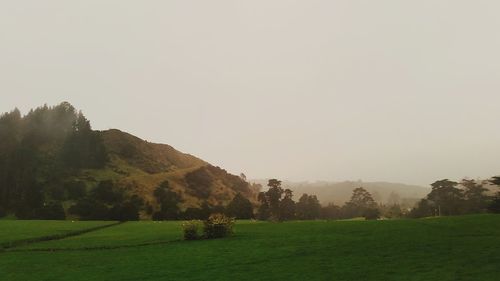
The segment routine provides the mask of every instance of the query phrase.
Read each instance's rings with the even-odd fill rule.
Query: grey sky
[[[92,122],[95,129],[119,128],[151,141],[167,143],[236,173],[244,172],[251,178],[275,177],[294,180],[383,180],[409,183],[428,184],[439,178],[487,177],[500,173],[500,16],[500,2],[446,0],[394,1],[290,1],[185,1],[0,1],[0,111],[7,111],[16,106],[23,111],[44,103],[55,104],[67,100],[83,111]]]

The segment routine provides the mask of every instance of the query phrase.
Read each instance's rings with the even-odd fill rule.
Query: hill
[[[347,181],[341,182],[294,182],[286,181],[282,184],[287,188],[291,189],[294,193],[294,198],[298,198],[304,193],[311,194],[315,194],[323,205],[330,203],[334,203],[338,205],[342,205],[350,199],[353,189],[360,187],[364,188],[370,192],[377,203],[398,203],[410,207],[420,199],[424,198],[430,191],[430,188],[425,187],[398,183],[380,182]],[[264,180],[251,180],[252,182],[258,183],[264,186],[268,183]]]
[[[119,130],[96,131],[91,129],[90,122],[70,104],[65,102],[53,107],[43,106],[32,110],[24,116],[16,109],[0,116],[0,216],[11,213],[20,218],[59,218],[69,214],[68,210],[78,202],[82,203],[84,212],[90,209],[115,208],[117,213],[125,212],[129,204],[140,205],[142,218],[148,218],[161,208],[154,195],[155,188],[166,182],[169,190],[174,193],[182,210],[189,208],[213,207],[226,204],[239,192],[254,202],[257,194],[246,181],[206,162],[194,156],[183,153],[168,145],[151,143]]]

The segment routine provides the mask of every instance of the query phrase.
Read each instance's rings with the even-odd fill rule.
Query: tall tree
[[[289,189],[285,189],[284,192],[284,197],[281,199],[280,204],[280,209],[279,213],[280,220],[291,220],[295,218],[296,205],[292,198],[293,198],[293,192]]]
[[[497,192],[493,198],[488,206],[488,211],[492,213],[500,213],[500,192]],[[491,179],[490,180],[491,183],[497,186],[500,186],[500,176],[496,176]]]
[[[485,188],[484,189],[483,184],[475,182],[475,180],[463,179],[461,185],[465,187],[464,193],[464,197],[466,201],[465,208],[467,209],[463,212],[470,213],[482,213],[486,211],[490,200],[490,196],[485,193],[489,190]]]
[[[258,200],[260,204],[260,205],[257,212],[257,218],[260,220],[268,220],[270,217],[270,209],[269,202],[267,197],[266,192],[259,192],[258,196]]]
[[[276,179],[272,179],[268,181],[268,185],[269,189],[266,193],[267,200],[269,205],[270,215],[273,220],[281,220],[280,215],[280,202],[284,192],[283,188],[281,186],[281,181],[280,181]]]
[[[437,209],[439,215],[458,215],[464,212],[463,211],[464,195],[462,191],[456,187],[459,183],[445,179],[434,182],[435,183],[431,184],[432,188],[431,192],[428,194],[427,199],[434,204]]]
[[[347,218],[358,217],[363,217],[361,216],[372,218],[376,213],[377,205],[371,194],[365,189],[361,187],[354,189],[350,201],[346,203],[342,209],[343,216]]]
[[[297,216],[299,219],[306,220],[316,219],[320,217],[321,211],[321,206],[316,196],[314,195],[303,194],[300,198],[297,204],[296,203]]]
[[[153,215],[154,219],[159,220],[174,220],[180,218],[180,211],[179,204],[183,201],[180,195],[172,190],[168,181],[164,181],[154,190],[154,195],[157,201],[160,206],[160,210]]]
[[[229,216],[234,217],[238,219],[250,219],[254,217],[253,212],[253,207],[251,202],[240,193],[238,193],[232,200],[228,205],[226,208],[226,211]]]

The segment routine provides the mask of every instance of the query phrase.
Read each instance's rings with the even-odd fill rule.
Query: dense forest
[[[61,181],[68,175],[79,169],[90,168],[102,168],[108,160],[105,149],[99,134],[92,130],[89,122],[81,112],[77,112],[68,102],[53,107],[43,106],[30,111],[26,116],[22,116],[18,109],[0,116],[0,204],[3,213],[13,211],[18,218],[64,218],[60,201],[62,194],[61,189],[66,183]],[[77,192],[83,192],[76,187],[68,187],[68,196],[77,196]]]

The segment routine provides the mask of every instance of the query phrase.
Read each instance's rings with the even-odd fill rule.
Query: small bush
[[[212,239],[226,237],[232,234],[233,232],[234,219],[226,216],[223,214],[213,214],[207,219],[209,220],[204,221],[204,227],[203,231],[204,233],[204,237],[208,239]]]
[[[185,240],[197,240],[202,238],[202,230],[201,232],[202,226],[202,222],[198,220],[193,220],[182,223],[182,226]]]

